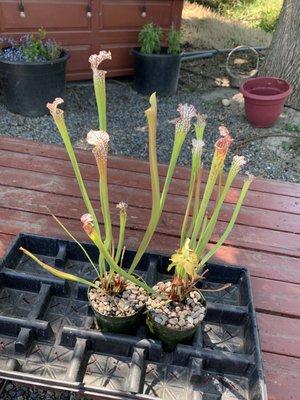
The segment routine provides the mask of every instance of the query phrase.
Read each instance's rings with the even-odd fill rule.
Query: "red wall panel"
[[[132,62],[130,54],[131,48],[137,45],[138,32],[144,24],[151,22],[158,24],[167,29],[172,23],[179,28],[180,24],[183,0],[52,0],[23,0],[25,12],[25,18],[21,18],[17,0],[0,0],[0,34],[16,36],[26,32],[34,32],[40,27],[45,28],[50,36],[54,38],[70,52],[70,59],[68,63],[68,80],[87,79],[91,77],[91,73],[88,61],[89,55],[103,49],[112,51],[113,60],[104,66],[108,71],[108,76],[117,76],[128,75],[132,73]],[[87,13],[87,6],[91,6],[91,17]],[[141,15],[145,8],[146,16]]]

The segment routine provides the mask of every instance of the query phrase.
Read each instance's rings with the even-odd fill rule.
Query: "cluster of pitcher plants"
[[[25,248],[20,249],[49,272],[57,277],[87,285],[89,300],[98,318],[99,326],[103,329],[121,332],[126,331],[129,319],[148,310],[148,324],[154,332],[153,324],[157,324],[169,331],[182,331],[193,330],[203,320],[205,313],[205,299],[197,284],[206,274],[205,266],[209,259],[218,251],[232,230],[253,177],[249,175],[245,179],[230,219],[224,231],[208,250],[208,245],[214,233],[220,211],[233,182],[245,162],[243,156],[234,156],[225,180],[223,176],[224,163],[233,139],[225,127],[220,127],[220,137],[216,142],[209,173],[203,188],[203,170],[201,158],[204,146],[203,137],[206,124],[206,117],[198,113],[193,106],[185,104],[178,107],[179,116],[176,121],[172,150],[164,183],[160,186],[157,158],[157,101],[155,93],[150,96],[150,106],[145,112],[148,125],[148,142],[152,200],[150,220],[133,259],[130,265],[122,266],[126,243],[127,204],[123,201],[117,205],[119,216],[119,229],[117,242],[113,234],[109,196],[107,167],[109,136],[107,132],[105,71],[98,69],[101,62],[112,57],[110,52],[102,51],[97,55],[92,55],[89,59],[93,73],[93,80],[99,119],[99,129],[87,132],[87,142],[91,145],[99,173],[99,187],[100,207],[102,226],[97,216],[98,211],[94,209],[88,194],[71,142],[63,111],[59,106],[64,101],[59,98],[47,105],[63,141],[71,162],[87,213],[81,216],[82,227],[89,238],[99,250],[99,260],[93,261],[86,250],[57,217],[53,216],[62,229],[79,245],[98,277],[93,281],[64,272],[43,262]],[[160,282],[153,288],[137,275],[135,271],[155,232],[160,220],[180,153],[188,134],[192,129],[195,135],[192,141],[192,161],[185,213],[180,231],[178,247],[171,256],[168,270],[175,270],[171,280],[167,282]],[[105,317],[117,320],[119,324],[105,325],[104,321]]]

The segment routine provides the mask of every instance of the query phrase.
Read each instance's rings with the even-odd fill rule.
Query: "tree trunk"
[[[296,109],[300,109],[300,0],[284,0],[284,2],[273,38],[266,58],[260,70],[260,76],[275,76],[287,80],[293,87],[293,91],[286,104]]]

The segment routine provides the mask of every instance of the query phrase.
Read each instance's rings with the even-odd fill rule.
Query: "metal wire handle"
[[[231,51],[228,55],[226,62],[226,68],[227,74],[233,78],[239,78],[243,75],[239,74],[236,74],[232,72],[229,66],[229,61],[232,55],[237,51],[242,49],[246,49],[250,50],[255,54],[256,58],[256,65],[255,69],[250,72],[248,76],[249,78],[253,77],[257,74],[259,65],[259,55],[257,51],[253,47],[245,45],[240,45],[231,50]]]

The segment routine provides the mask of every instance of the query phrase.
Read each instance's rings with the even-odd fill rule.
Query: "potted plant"
[[[82,226],[89,239],[95,244],[99,251],[99,258],[97,266],[92,260],[86,250],[61,222],[58,218],[53,215],[56,221],[64,230],[81,248],[97,275],[96,279],[92,282],[87,279],[66,273],[43,262],[25,248],[19,248],[45,269],[57,277],[82,284],[88,286],[88,298],[97,318],[99,327],[105,331],[124,333],[130,333],[138,326],[140,318],[145,308],[146,301],[149,294],[153,294],[154,290],[150,287],[140,278],[134,274],[135,270],[149,243],[160,219],[180,151],[190,128],[190,120],[192,116],[188,105],[181,105],[179,109],[180,117],[176,124],[174,142],[170,162],[164,184],[161,193],[158,171],[156,146],[157,106],[155,93],[150,98],[150,108],[145,111],[148,123],[149,153],[152,199],[152,209],[149,223],[128,271],[122,268],[122,263],[125,247],[125,233],[127,213],[127,205],[123,202],[116,205],[119,212],[119,230],[118,241],[115,245],[112,232],[112,228],[107,177],[107,164],[109,137],[107,132],[106,111],[106,94],[105,77],[106,71],[98,70],[99,64],[106,59],[111,59],[110,52],[102,51],[97,55],[93,55],[89,58],[93,72],[93,79],[99,119],[99,130],[91,130],[87,135],[87,142],[94,147],[92,151],[96,161],[99,173],[100,208],[105,231],[101,229],[95,210],[92,205],[84,183],[64,118],[64,111],[58,107],[64,101],[58,97],[53,103],[49,103],[48,107],[62,138],[70,159],[87,212],[81,218]]]
[[[66,66],[68,55],[66,51],[60,47],[55,40],[47,38],[47,32],[40,28],[36,34],[26,35],[21,36],[19,40],[4,37],[0,38],[0,77],[3,82],[3,86],[4,102],[10,111],[21,115],[34,117],[41,116],[47,113],[46,103],[57,97],[64,97],[66,81]]]
[[[180,40],[181,34],[180,30],[176,30],[172,25],[167,34],[167,46],[162,48],[161,44],[163,33],[162,28],[153,24],[148,24],[143,27],[139,34],[139,41],[140,47],[133,49],[132,54],[134,62],[134,84],[137,91],[142,94],[148,95],[154,92],[162,96],[169,96],[175,94],[177,90],[180,69],[181,59]]]
[[[212,238],[221,209],[225,199],[235,178],[245,163],[244,156],[234,156],[226,179],[222,187],[222,174],[224,164],[232,139],[226,127],[220,127],[221,137],[215,142],[215,149],[208,178],[204,189],[201,203],[199,198],[202,174],[201,156],[204,143],[202,139],[205,126],[205,118],[199,116],[195,125],[196,137],[193,141],[192,164],[186,209],[181,229],[179,249],[171,256],[168,270],[174,269],[174,274],[171,280],[157,283],[154,287],[156,295],[150,295],[147,304],[148,312],[147,323],[153,334],[163,342],[166,350],[173,350],[178,343],[189,341],[193,336],[197,328],[204,318],[206,311],[206,304],[201,283],[207,273],[205,266],[209,260],[218,250],[227,238],[233,228],[243,202],[253,178],[250,174],[245,180],[233,211],[230,221],[218,240],[214,239],[215,243],[210,249],[206,248]],[[213,209],[209,210],[209,205],[216,183],[218,187],[215,197]],[[226,285],[216,290],[221,290],[229,286]]]

